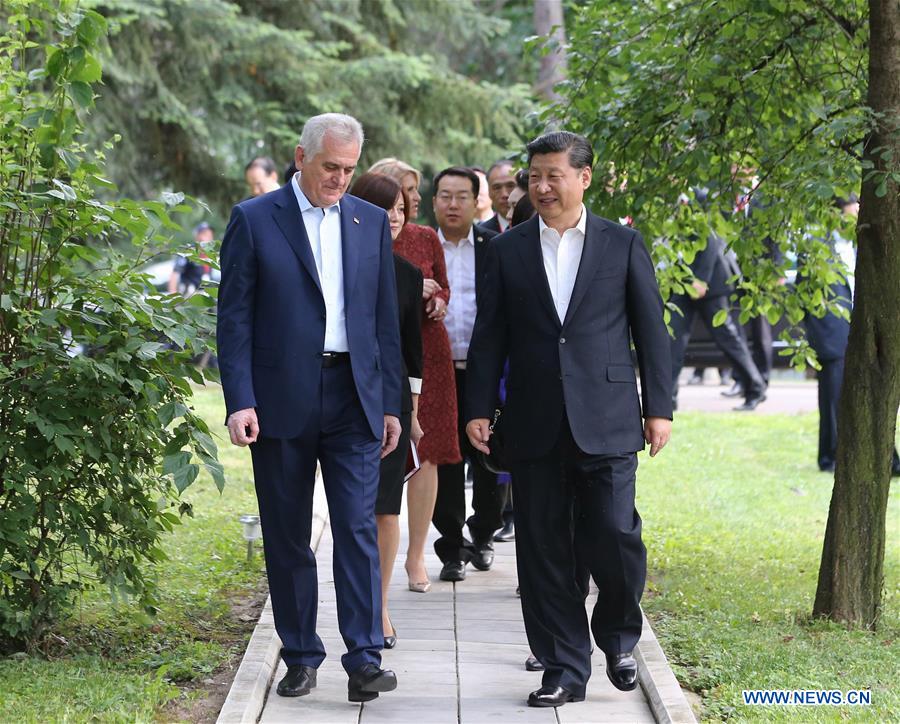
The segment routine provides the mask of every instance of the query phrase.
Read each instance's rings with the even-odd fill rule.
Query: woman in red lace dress
[[[407,489],[409,540],[405,566],[411,591],[426,593],[431,587],[424,559],[424,550],[437,492],[437,466],[461,461],[458,437],[455,379],[449,339],[443,322],[450,296],[443,251],[435,231],[428,227],[410,223],[405,225],[393,246],[395,252],[417,266],[424,275],[422,337],[424,361],[422,390],[419,398],[418,417],[424,435],[418,447],[422,468],[410,479]],[[386,158],[375,163],[368,171],[391,176],[406,190],[411,206],[409,218],[414,219],[418,214],[420,173],[407,164],[394,158]]]

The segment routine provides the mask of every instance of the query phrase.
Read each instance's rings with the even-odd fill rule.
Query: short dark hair
[[[440,181],[447,176],[454,176],[463,177],[469,179],[472,184],[473,194],[477,198],[480,188],[480,180],[473,170],[466,167],[454,166],[443,169],[434,178],[432,187],[434,195],[437,195]]]
[[[492,172],[497,168],[509,165],[513,167],[514,163],[511,159],[500,159],[491,164],[486,174],[486,177],[489,177]]]
[[[245,173],[255,167],[259,168],[268,176],[270,176],[277,173],[277,168],[273,159],[265,156],[261,156],[253,159],[245,166]]]
[[[578,134],[566,131],[555,131],[546,133],[536,138],[527,144],[528,160],[529,165],[535,155],[563,152],[568,150],[568,159],[571,166],[576,169],[587,167],[593,167],[594,157],[593,151],[588,141],[585,137]]]
[[[527,193],[529,189],[528,184],[528,173],[527,169],[521,169],[516,172],[514,179],[517,186],[523,191]]]
[[[404,202],[404,223],[408,223],[411,210],[409,200],[405,191],[397,181],[390,177],[382,174],[367,172],[358,177],[350,189],[349,193],[384,209],[389,210],[394,207],[398,195],[402,195]]]
[[[511,218],[510,226],[516,226],[533,217],[535,213],[534,207],[528,195],[524,195],[515,204]]]
[[[299,170],[294,160],[291,160],[287,165],[284,172],[283,176],[283,180],[284,184],[288,184]]]

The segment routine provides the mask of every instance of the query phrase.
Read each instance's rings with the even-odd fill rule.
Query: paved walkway
[[[789,380],[775,379],[768,388],[766,401],[760,404],[754,412],[745,414],[793,414],[817,411],[817,385],[815,380]],[[682,376],[678,396],[678,412],[696,411],[715,412],[729,412],[744,399],[722,397],[721,392],[730,388],[721,386],[712,379],[718,376],[708,372],[705,385],[687,385],[686,380],[690,377],[687,370]]]
[[[383,665],[398,673],[398,689],[364,705],[347,702],[347,679],[339,660],[345,649],[338,633],[331,565],[332,541],[327,526],[318,547],[320,593],[319,632],[330,654],[318,671],[318,686],[309,696],[293,699],[279,697],[271,689],[259,721],[264,722],[416,723],[545,722],[655,722],[643,690],[620,692],[609,683],[604,672],[602,654],[594,653],[594,671],[585,702],[554,709],[533,709],[526,706],[527,693],[540,686],[541,673],[525,672],[524,663],[528,650],[516,588],[514,543],[497,543],[495,564],[489,572],[477,572],[469,565],[467,579],[457,585],[436,580],[440,565],[429,544],[428,567],[434,579],[430,593],[418,594],[408,591],[403,559],[406,542],[402,542],[391,586],[391,615],[398,634],[397,648],[384,651]],[[285,670],[281,663],[272,682],[278,682]]]

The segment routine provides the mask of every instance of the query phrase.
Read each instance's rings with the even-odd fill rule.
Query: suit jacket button
[[[566,340],[563,336],[559,341],[560,344],[565,344],[566,342]]]

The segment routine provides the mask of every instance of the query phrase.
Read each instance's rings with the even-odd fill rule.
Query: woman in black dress
[[[382,581],[382,618],[385,648],[393,648],[396,644],[396,632],[390,620],[388,608],[388,588],[400,541],[399,519],[410,439],[417,444],[423,435],[417,419],[418,396],[421,389],[423,361],[421,327],[423,276],[419,268],[394,253],[394,262],[398,299],[402,355],[404,368],[401,408],[401,436],[396,449],[381,461],[380,482],[375,508]],[[396,239],[408,219],[410,206],[400,184],[386,176],[368,173],[362,175],[352,186],[350,193],[388,211],[392,239]]]

